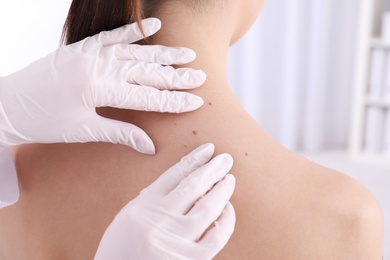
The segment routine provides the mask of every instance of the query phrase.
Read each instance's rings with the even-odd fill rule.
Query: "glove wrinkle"
[[[229,177],[219,182],[229,171],[232,164],[230,155],[224,154],[218,156],[209,162],[215,147],[211,144],[206,144],[194,150],[165,172],[153,183],[142,191],[137,197],[122,208],[104,234],[94,260],[107,259],[119,259],[119,256],[128,256],[128,259],[171,259],[175,260],[188,259],[210,260],[221,250],[228,241],[233,232],[235,221],[235,214],[228,205],[235,183],[231,181]],[[183,207],[191,208],[196,206],[197,212],[191,215],[182,212]],[[218,187],[211,196],[207,196],[206,192],[214,185]],[[198,190],[195,197],[187,196],[194,188]],[[207,182],[203,175],[216,175]],[[229,167],[216,167],[222,163],[227,163]],[[178,196],[169,196],[172,194],[178,194]],[[197,205],[198,200],[203,202]],[[201,236],[206,232],[204,238]]]
[[[128,123],[104,120],[96,115],[96,107],[102,106],[145,111],[176,113],[193,111],[203,105],[203,100],[189,93],[170,91],[196,88],[203,84],[206,75],[202,72],[191,69],[176,69],[162,66],[160,62],[174,65],[193,60],[196,56],[193,51],[187,48],[156,46],[142,46],[130,44],[144,38],[137,25],[133,23],[111,31],[106,31],[73,44],[61,47],[47,56],[36,61],[25,68],[0,80],[0,102],[2,109],[0,116],[1,127],[0,142],[2,146],[30,143],[109,142],[127,145],[142,153],[154,154],[155,150],[152,140],[140,129]],[[149,18],[142,21],[145,33],[148,37],[160,29],[161,23],[157,18]]]

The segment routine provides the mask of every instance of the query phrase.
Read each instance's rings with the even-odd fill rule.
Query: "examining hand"
[[[153,183],[141,192],[139,196],[127,204],[117,215],[104,234],[94,260],[119,259],[143,259],[147,260],[162,259],[191,259],[204,260],[211,259],[225,246],[233,232],[235,223],[235,213],[233,207],[229,201],[235,186],[235,179],[232,174],[227,174],[233,165],[233,158],[227,154],[220,155],[209,161],[213,154],[215,148],[211,143],[198,148],[185,157],[177,164],[164,173]]]
[[[199,97],[183,92],[168,91],[176,89],[190,89],[202,85],[206,78],[204,72],[191,69],[175,69],[170,66],[161,65],[185,64],[195,59],[195,54],[191,49],[156,46],[144,46],[129,44],[144,38],[137,25],[133,23],[111,31],[107,31],[73,44],[61,47],[51,54],[33,63],[20,71],[0,79],[0,147],[28,143],[42,143],[109,142],[127,145],[143,153],[153,154],[155,150],[153,143],[145,132],[132,124],[103,118],[96,114],[95,108],[105,106],[136,110],[179,113],[195,110],[203,104],[203,100]],[[150,36],[160,29],[161,23],[154,17],[141,21],[146,36]]]

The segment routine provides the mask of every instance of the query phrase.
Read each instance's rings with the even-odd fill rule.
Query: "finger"
[[[131,85],[132,84],[126,84],[123,86],[119,86],[115,88],[105,87],[100,88],[94,104],[96,107],[107,106],[125,109],[130,109],[144,111],[164,112],[173,113],[179,113],[192,111],[197,109],[204,104],[203,100],[198,96],[188,93],[163,90],[161,91],[151,87]]]
[[[198,241],[207,228],[215,221],[216,221],[221,214],[231,197],[233,193],[235,186],[235,179],[233,175],[227,174],[223,180],[218,183],[203,197],[198,201],[196,203],[192,209],[187,213],[187,217],[196,219],[196,226],[191,234],[193,237],[189,239]]]
[[[78,132],[73,135],[73,140],[86,140],[83,142],[107,142],[115,144],[122,144],[130,147],[141,153],[148,154],[155,154],[155,148],[153,143],[149,136],[141,129],[134,125],[97,116],[89,121],[91,122],[86,122],[87,127],[82,128]]]
[[[213,144],[209,143],[200,146],[187,155],[182,158],[179,162],[165,172],[154,182],[148,187],[141,192],[144,193],[152,193],[158,195],[165,196],[173,189],[185,178],[194,171],[208,162],[211,158],[214,152],[215,148]]]
[[[175,89],[192,89],[200,86],[204,83],[206,79],[206,75],[203,71],[199,70],[195,70],[190,68],[182,68],[176,69],[170,66],[163,66],[156,63],[151,63],[139,62],[136,64],[131,64],[127,69],[123,70],[127,73],[126,78],[128,83],[147,86],[151,86],[161,90],[164,89],[172,90]]]
[[[175,207],[173,210],[181,214],[185,214],[192,208],[196,201],[208,192],[212,188],[214,184],[220,181],[229,171],[233,165],[233,158],[228,154],[221,154],[213,159],[208,163],[199,168],[195,171],[189,176],[180,182],[180,184],[166,196],[166,201],[175,201]]]
[[[182,65],[188,63],[192,61],[196,58],[196,54],[192,49],[181,47],[168,47],[157,45],[150,45],[124,44],[119,45],[115,45],[115,56],[120,60],[134,60],[152,63],[156,63],[164,65]]]
[[[103,47],[107,46],[120,43],[132,43],[143,39],[144,37],[137,23],[133,23],[118,28],[110,31],[104,31],[92,37],[94,39],[102,44]],[[161,21],[156,18],[148,18],[141,21],[142,27],[146,37],[155,34],[161,27]]]
[[[199,251],[199,259],[213,259],[218,252],[220,252],[227,243],[233,233],[236,221],[234,208],[229,201],[224,210],[218,220],[214,224],[215,226],[208,231],[205,235],[198,243],[201,249]]]

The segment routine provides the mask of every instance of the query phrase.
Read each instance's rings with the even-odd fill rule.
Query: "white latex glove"
[[[195,52],[186,48],[174,48],[159,46],[142,46],[128,43],[136,42],[144,37],[135,23],[110,31],[104,32],[71,45],[61,47],[51,54],[37,61],[20,71],[0,79],[0,146],[16,145],[26,143],[42,143],[109,142],[127,145],[143,153],[154,154],[155,150],[153,143],[146,133],[134,125],[104,118],[96,114],[95,108],[105,106],[136,110],[179,113],[195,110],[203,104],[203,100],[199,97],[183,92],[168,91],[176,89],[189,89],[197,87],[204,83],[206,76],[202,71],[190,69],[175,69],[170,66],[161,65],[185,64],[195,59]],[[150,36],[160,29],[162,23],[154,17],[141,21],[146,36]]]
[[[214,151],[214,147],[211,143],[198,148],[185,157],[177,164],[164,173],[153,183],[141,192],[139,196],[127,204],[117,215],[104,234],[96,254],[95,260],[119,259],[124,260],[132,259],[136,260],[187,259],[207,260],[213,258],[225,245],[233,233],[235,222],[235,213],[232,205],[229,201],[235,186],[235,179],[232,174],[227,174],[233,165],[233,158],[227,154],[220,155],[209,161]]]
[[[8,147],[0,147],[0,209],[4,207],[9,206],[17,202],[19,198],[19,192],[18,181],[16,171],[13,160],[12,155]]]

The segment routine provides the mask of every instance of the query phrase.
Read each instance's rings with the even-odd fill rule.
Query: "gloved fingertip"
[[[236,215],[235,210],[233,204],[229,201],[226,206],[225,209],[225,214],[227,214],[231,216],[231,221],[233,222],[233,226],[236,221]]]
[[[220,229],[218,230],[224,229],[225,236],[229,236],[233,233],[236,221],[236,215],[235,210],[231,202],[229,201],[228,201],[223,211],[217,221],[214,222],[216,229]]]
[[[146,154],[151,155],[155,155],[156,153],[156,151],[154,146],[153,144],[152,148],[147,150],[146,153]]]
[[[233,164],[234,159],[233,158],[230,154],[226,153],[220,155],[226,163],[231,164]]]
[[[195,73],[195,75],[198,79],[199,83],[198,81],[199,86],[203,85],[205,82],[207,78],[207,74],[203,71],[201,70],[197,70]]]
[[[226,175],[224,179],[225,179],[225,181],[234,186],[235,186],[236,180],[235,176],[229,173],[229,174]]]
[[[142,144],[138,144],[136,148],[133,148],[140,152],[144,154],[151,155],[155,155],[155,147],[153,143],[154,142],[145,142]]]
[[[183,157],[180,163],[180,168],[190,169],[191,172],[210,161],[214,153],[215,148],[214,144],[210,143],[206,143],[198,147],[192,151],[187,155]]]
[[[203,154],[203,153],[208,154],[211,156],[212,156],[212,153],[213,155],[215,149],[215,145],[211,143],[207,143],[205,144],[204,144],[200,146],[193,151],[194,155]]]
[[[185,109],[184,110],[188,112],[191,111],[193,111],[201,107],[204,103],[203,99],[195,95],[191,95],[189,94],[186,101],[187,101],[185,105]]]
[[[183,85],[183,89],[190,89],[197,88],[203,85],[205,82],[207,78],[207,76],[205,72],[201,70],[191,70],[189,76],[190,74],[189,80],[189,84],[184,87]]]
[[[144,19],[141,21],[144,31],[146,37],[150,36],[154,34],[161,29],[161,21],[157,18],[151,17],[153,18],[148,18]]]
[[[153,142],[149,136],[142,130],[137,128],[132,127],[130,131],[126,134],[127,136],[125,145],[126,145],[141,153],[149,155],[154,155],[155,153],[155,147]]]
[[[193,158],[202,163],[200,164],[202,165],[206,163],[209,162],[213,155],[215,150],[215,148],[214,144],[210,143],[209,143],[202,145],[193,151]]]
[[[192,61],[196,59],[196,55],[195,51],[191,50],[193,49],[183,47],[181,48],[182,52],[181,58],[183,62],[187,63]]]

